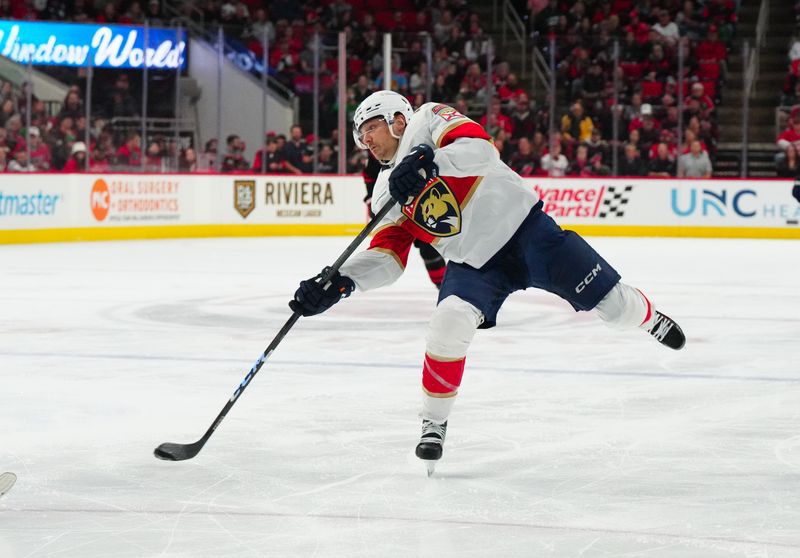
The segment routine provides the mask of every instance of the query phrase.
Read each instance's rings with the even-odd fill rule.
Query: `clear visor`
[[[359,128],[353,130],[353,135],[356,145],[361,149],[369,149],[364,140],[367,135],[375,132],[386,124],[385,118],[381,116],[370,119],[361,124]]]

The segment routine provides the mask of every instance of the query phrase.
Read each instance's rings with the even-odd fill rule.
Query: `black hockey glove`
[[[796,198],[799,203],[800,201],[800,176],[796,178],[795,177],[794,187],[793,185],[792,195]]]
[[[327,310],[341,299],[349,296],[355,290],[355,283],[349,278],[341,275],[337,270],[325,285],[320,284],[321,277],[326,273],[327,267],[321,273],[310,279],[302,281],[293,298],[289,303],[289,307],[295,312],[305,317],[319,314]]]
[[[393,170],[389,178],[389,190],[392,197],[402,205],[410,205],[423,189],[428,181],[438,174],[438,168],[435,162],[433,149],[427,144],[419,144],[412,149]],[[420,171],[424,172],[424,176],[420,175]]]

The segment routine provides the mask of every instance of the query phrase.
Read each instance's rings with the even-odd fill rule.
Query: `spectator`
[[[713,100],[705,92],[705,88],[703,84],[699,82],[694,82],[691,87],[691,93],[687,101],[691,108],[692,114],[696,114],[701,120],[706,120],[710,118],[715,108]],[[696,101],[696,106],[691,104]]]
[[[181,151],[178,162],[178,172],[187,173],[192,173],[198,171],[198,158],[195,149],[191,147],[187,147]]]
[[[684,132],[684,141],[679,150],[679,154],[688,154],[691,150],[691,146],[692,142],[699,139],[695,131],[691,128],[687,128]],[[706,144],[700,139],[701,149],[707,153],[708,151]]]
[[[690,0],[686,0],[683,5],[683,10],[679,12],[676,19],[681,35],[685,36],[692,41],[698,41],[705,33],[705,24],[700,15],[695,9],[695,4]]]
[[[305,147],[302,153],[301,160],[298,165],[296,165],[299,171],[304,174],[308,174],[313,173],[314,151],[312,147]]]
[[[141,137],[139,133],[135,131],[131,131],[127,134],[125,143],[117,150],[116,157],[116,169],[124,171],[135,171],[140,169],[142,160],[141,143]]]
[[[650,36],[650,26],[646,23],[640,20],[640,13],[636,10],[632,10],[629,15],[629,24],[624,29],[626,33],[630,32],[633,34],[636,41],[639,45],[645,45],[649,42]]]
[[[216,168],[218,145],[218,139],[209,139],[204,146],[204,150],[197,162],[197,169],[201,171],[208,171]],[[252,170],[260,170],[261,168],[260,163],[257,167]]]
[[[662,130],[669,130],[672,134],[677,135],[678,131],[678,126],[680,122],[678,108],[677,106],[669,106],[666,112],[666,116],[660,121]]]
[[[97,22],[102,23],[110,24],[117,23],[119,17],[117,13],[117,6],[115,2],[108,2],[103,8],[103,12],[97,16]]]
[[[784,106],[792,106],[800,104],[800,80],[797,80],[793,75],[794,83],[793,85],[789,84],[785,86],[785,90],[781,98],[780,104]]]
[[[460,94],[467,98],[471,98],[476,97],[478,92],[484,91],[486,87],[486,75],[481,69],[479,63],[472,63],[467,67],[467,71],[460,85],[459,94]]]
[[[323,143],[320,148],[320,152],[318,164],[318,172],[321,173],[331,174],[336,172],[337,161],[334,158],[334,151],[330,144],[326,143]]]
[[[89,171],[93,173],[107,173],[111,171],[111,164],[109,155],[110,151],[98,142],[94,147],[90,161]]]
[[[592,156],[590,160],[591,166],[589,170],[589,175],[598,177],[609,176],[611,175],[611,170],[603,161],[601,154],[597,154]]]
[[[541,168],[551,177],[561,177],[565,176],[569,163],[566,157],[561,152],[561,145],[559,141],[551,141],[550,152],[541,157]]]
[[[22,148],[19,148],[14,151],[12,160],[8,163],[7,170],[9,172],[32,172],[36,170],[29,162],[26,149]]]
[[[267,173],[278,173],[285,174],[289,173],[300,174],[300,170],[295,167],[285,159],[283,153],[278,150],[278,142],[276,137],[268,135],[265,148],[257,153],[253,169],[254,172],[261,172],[261,157],[266,156],[266,169]]]
[[[0,126],[4,127],[10,118],[16,113],[16,109],[14,101],[12,98],[5,98],[0,105]]]
[[[649,81],[657,81],[662,82],[672,74],[672,66],[667,58],[662,45],[658,43],[654,43],[651,48],[651,51],[645,62],[644,69],[646,77]],[[659,99],[653,99],[655,103]]]
[[[149,0],[147,9],[146,18],[150,26],[165,26],[164,18],[161,12],[159,0]]]
[[[417,95],[422,95],[423,97],[419,106],[427,100],[423,98],[429,80],[427,63],[424,61],[413,67],[416,68],[409,79],[409,88],[412,94]],[[353,113],[357,107],[357,106],[353,108]]]
[[[491,103],[490,108],[490,112],[482,117],[479,122],[486,130],[490,136],[496,136],[499,129],[505,131],[508,135],[513,137],[513,129],[514,127],[512,119],[501,113],[501,104],[499,98],[494,98]]]
[[[62,169],[66,162],[70,157],[72,145],[76,139],[75,132],[73,126],[73,119],[70,117],[64,117],[59,123],[57,128],[55,128],[51,131],[47,140],[50,149],[52,166],[56,169]]]
[[[298,124],[294,124],[290,130],[290,137],[284,146],[282,151],[287,161],[296,167],[300,166],[303,153],[309,144],[303,137],[303,132],[302,127]]]
[[[667,143],[661,142],[657,144],[657,150],[656,157],[649,161],[649,176],[660,177],[672,177],[676,176],[674,160],[670,156],[669,147]]]
[[[21,133],[22,129],[22,119],[19,113],[16,113],[9,118],[6,124],[7,138],[8,145],[12,150],[16,150],[17,148],[25,146],[25,140]]]
[[[608,142],[603,139],[600,128],[595,127],[592,131],[591,138],[584,143],[588,149],[588,155],[590,159],[596,155],[600,155],[603,161],[608,160],[610,153],[610,148]]]
[[[47,144],[43,142],[38,128],[32,126],[28,131],[30,142],[30,163],[33,168],[38,171],[46,171],[51,170],[52,163],[50,150]]]
[[[7,155],[8,151],[6,149],[0,148],[0,173],[5,172],[6,172],[7,168],[8,161],[7,160]]]
[[[711,62],[720,64],[724,63],[727,57],[727,48],[724,42],[719,39],[718,30],[718,26],[713,24],[709,26],[706,38],[698,43],[695,49],[695,57],[698,62]]]
[[[573,85],[573,89],[578,87],[580,97],[590,105],[595,102],[602,99],[606,89],[606,78],[599,60],[595,59],[591,63],[585,76],[581,78],[576,79]]]
[[[472,24],[469,29],[469,38],[465,43],[463,52],[468,61],[473,62],[486,59],[489,46],[489,42],[484,34],[483,30],[478,24]]]
[[[407,93],[409,84],[408,74],[399,67],[399,62],[397,57],[394,57],[392,61],[391,70],[391,76],[389,88],[393,90],[404,94]],[[384,76],[382,71],[375,81],[376,89],[384,89]]]
[[[536,118],[531,109],[529,99],[527,94],[523,93],[518,96],[511,112],[512,128],[513,131],[511,136],[512,140],[517,140],[523,137],[529,138],[533,136],[537,129],[537,125]]]
[[[569,176],[586,176],[590,175],[590,164],[588,154],[588,149],[586,145],[580,145],[577,147],[575,159],[570,163],[566,173]]]
[[[76,141],[72,146],[70,159],[67,161],[62,170],[69,173],[86,172],[86,161],[87,151],[85,142]]]
[[[796,150],[800,150],[800,113],[790,120],[789,126],[779,135],[776,141],[776,144],[779,149],[785,152],[791,144],[794,146]]]
[[[652,26],[652,30],[659,34],[662,39],[670,46],[674,45],[680,37],[680,32],[677,24],[671,20],[670,14],[667,9],[662,9],[659,14],[657,23]]]
[[[653,116],[652,106],[648,104],[642,104],[642,113],[638,122],[634,121],[629,125],[629,129],[638,131],[640,140],[637,146],[642,154],[647,153],[651,146],[659,141],[660,137],[660,124]]]
[[[65,98],[60,111],[56,118],[59,121],[68,116],[74,120],[75,120],[80,116],[85,116],[85,111],[77,86],[69,90]]]
[[[508,161],[511,155],[511,147],[507,140],[508,136],[503,130],[499,130],[497,134],[493,139],[495,149],[498,151],[500,159],[505,162]]]
[[[355,92],[355,99],[358,104],[375,91],[374,87],[368,78],[365,74],[360,74],[357,81],[353,88]]]
[[[785,151],[785,157],[780,158],[777,163],[777,176],[784,178],[794,178],[800,175],[800,164],[798,164],[798,153],[796,148],[793,144],[789,144]]]
[[[588,140],[591,136],[591,133],[594,126],[590,117],[586,116],[582,102],[577,101],[572,104],[570,112],[564,115],[561,120],[561,129],[564,139],[570,145]]]
[[[690,153],[679,156],[678,173],[678,177],[697,178],[710,178],[713,171],[711,163],[707,153],[703,151],[700,141],[696,140],[690,144]]]
[[[156,141],[152,141],[148,146],[145,156],[144,171],[147,172],[158,173],[164,171],[164,160],[162,154],[162,148],[160,143]]]
[[[117,77],[109,99],[106,104],[106,115],[108,118],[127,117],[134,117],[139,115],[139,107],[130,92],[130,82],[127,74],[121,72]]]
[[[142,10],[140,2],[134,1],[129,4],[127,11],[120,19],[120,23],[129,24],[139,24],[143,23],[145,18],[144,11]]]
[[[517,148],[517,152],[513,154],[509,161],[509,167],[521,176],[531,176],[535,175],[538,168],[538,158],[533,151],[530,140],[526,137],[521,137],[518,142]]]
[[[227,151],[222,161],[221,172],[233,172],[247,170],[251,167],[244,157],[245,144],[241,138],[237,135],[233,134],[226,137]]]
[[[439,44],[443,43],[450,35],[451,30],[456,24],[454,20],[452,11],[449,9],[445,9],[441,14],[441,18],[433,26],[434,37]]]
[[[633,177],[646,176],[648,172],[645,164],[642,160],[636,145],[630,143],[626,143],[624,149],[624,156],[619,162],[618,172],[619,176]]]
[[[518,78],[515,73],[509,73],[504,83],[501,84],[498,89],[498,95],[502,101],[507,102],[510,104],[516,103],[520,98],[525,97],[526,102],[528,101],[528,97],[524,88],[520,87]]]

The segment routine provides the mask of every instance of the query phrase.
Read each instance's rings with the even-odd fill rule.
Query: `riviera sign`
[[[182,32],[180,36],[173,30],[159,28],[147,30],[147,46],[144,45],[145,28],[136,26],[51,23],[43,22],[27,22],[0,20],[0,55],[22,64],[72,66],[88,66],[107,68],[142,68],[146,62],[148,68],[172,69],[183,68],[185,64],[186,33]]]

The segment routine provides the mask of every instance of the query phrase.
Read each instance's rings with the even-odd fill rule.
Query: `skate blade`
[[[14,484],[17,478],[15,474],[7,472],[0,474],[0,496],[1,496],[8,492]]]
[[[429,478],[433,476],[437,462],[438,461],[432,460],[423,460],[426,466],[427,472],[427,477]]]

